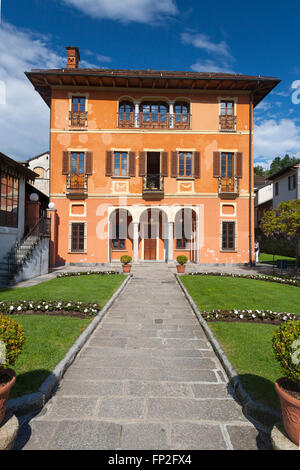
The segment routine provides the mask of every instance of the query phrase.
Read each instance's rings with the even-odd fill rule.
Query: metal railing
[[[222,131],[235,131],[236,129],[236,116],[219,115],[219,130]]]
[[[189,114],[185,116],[167,113],[146,113],[138,112],[140,113],[130,112],[117,112],[118,118],[118,128],[141,128],[145,129],[147,128],[151,129],[155,128],[160,129],[191,129],[191,115]]]
[[[70,111],[69,114],[69,122],[70,126],[79,127],[86,127],[87,123],[87,112],[81,111]]]
[[[143,177],[143,193],[148,193],[163,192],[164,190],[164,177],[158,174],[148,174]]]
[[[67,176],[67,194],[87,194],[88,186],[88,176],[86,175],[70,174],[68,175]]]
[[[219,179],[218,190],[219,194],[238,194],[239,189],[238,186],[238,178],[236,177],[219,177]]]

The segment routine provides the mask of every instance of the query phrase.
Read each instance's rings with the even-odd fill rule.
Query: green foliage
[[[129,264],[132,260],[132,257],[128,255],[124,255],[120,257],[120,259],[121,263],[125,265]]]
[[[0,315],[0,341],[3,341],[5,346],[5,362],[0,364],[0,372],[8,367],[13,366],[18,356],[21,352],[25,339],[24,330],[22,326],[17,322],[7,316]]]
[[[254,173],[257,175],[262,176],[266,176],[266,171],[261,165],[258,165],[254,166]]]
[[[279,363],[286,377],[290,379],[300,381],[300,320],[294,320],[283,324],[274,332],[272,342],[273,350],[275,357]]]
[[[285,237],[290,240],[294,240],[300,236],[300,199],[296,200],[281,202],[278,207],[269,211],[266,211],[261,221],[260,227],[264,234],[269,237]]]
[[[270,166],[269,175],[267,176],[269,176],[273,175],[282,170],[290,166],[299,162],[299,161],[300,160],[295,157],[291,157],[287,154],[283,157],[275,157]]]
[[[185,255],[180,255],[176,257],[178,264],[183,265],[187,263],[188,259]]]

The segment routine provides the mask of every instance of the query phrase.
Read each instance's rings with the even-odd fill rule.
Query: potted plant
[[[274,333],[272,343],[275,356],[284,372],[285,376],[278,379],[275,383],[275,388],[280,400],[284,428],[291,441],[299,446],[300,434],[300,320],[293,320],[282,324]]]
[[[11,389],[15,383],[16,379],[16,374],[9,366],[13,366],[17,357],[21,352],[25,339],[23,327],[13,319],[6,315],[0,315],[0,426],[5,416],[7,402]]]
[[[188,259],[185,255],[180,255],[176,257],[178,263],[177,268],[177,272],[180,273],[184,273],[185,271],[185,264],[187,263]]]
[[[123,266],[123,272],[125,273],[129,273],[131,269],[131,265],[129,264],[132,260],[132,257],[128,255],[124,255],[122,256],[121,256],[120,260]]]

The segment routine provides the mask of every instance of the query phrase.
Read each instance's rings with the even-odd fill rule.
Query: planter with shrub
[[[18,356],[21,352],[25,339],[23,327],[14,320],[4,315],[0,315],[0,426],[5,416],[7,402],[11,389],[15,383],[16,379],[16,374],[9,366],[13,366]]]
[[[132,261],[132,257],[128,255],[124,255],[122,256],[121,256],[120,260],[123,266],[123,272],[125,273],[129,273],[131,269],[131,265],[130,262]]]
[[[180,255],[179,257],[178,255],[176,259],[178,264],[177,267],[177,272],[180,273],[184,273],[185,271],[185,266],[188,261],[188,258],[184,255]]]
[[[294,444],[299,445],[300,437],[300,320],[294,320],[283,324],[275,331],[272,342],[274,354],[280,365],[284,373],[284,377],[279,378],[275,383],[275,388],[280,400],[283,422],[285,430],[288,436]]]

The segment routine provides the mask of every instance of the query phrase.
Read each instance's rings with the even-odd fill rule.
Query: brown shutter
[[[93,156],[92,152],[88,152],[87,151],[86,156],[85,172],[87,175],[91,175],[93,173],[92,166],[93,166],[92,157]]]
[[[242,164],[243,154],[241,152],[237,152],[236,155],[236,175],[238,178],[242,178]]]
[[[161,176],[166,177],[168,177],[168,152],[163,152],[162,154],[161,171]]]
[[[106,176],[112,176],[112,151],[106,151]]]
[[[146,174],[146,156],[145,152],[140,152],[139,157],[139,176],[145,176]]]
[[[172,151],[171,154],[171,176],[172,178],[176,178],[178,175],[178,156],[176,151]]]
[[[213,155],[213,177],[217,178],[220,177],[220,164],[221,166],[220,157],[220,152],[214,152]]]
[[[200,152],[196,151],[198,152],[194,152],[194,178],[200,178]]]
[[[68,152],[63,152],[62,165],[62,174],[66,174],[65,175],[69,174],[69,169],[70,157],[70,153]]]
[[[129,176],[134,177],[136,176],[136,156],[135,152],[129,152]]]

